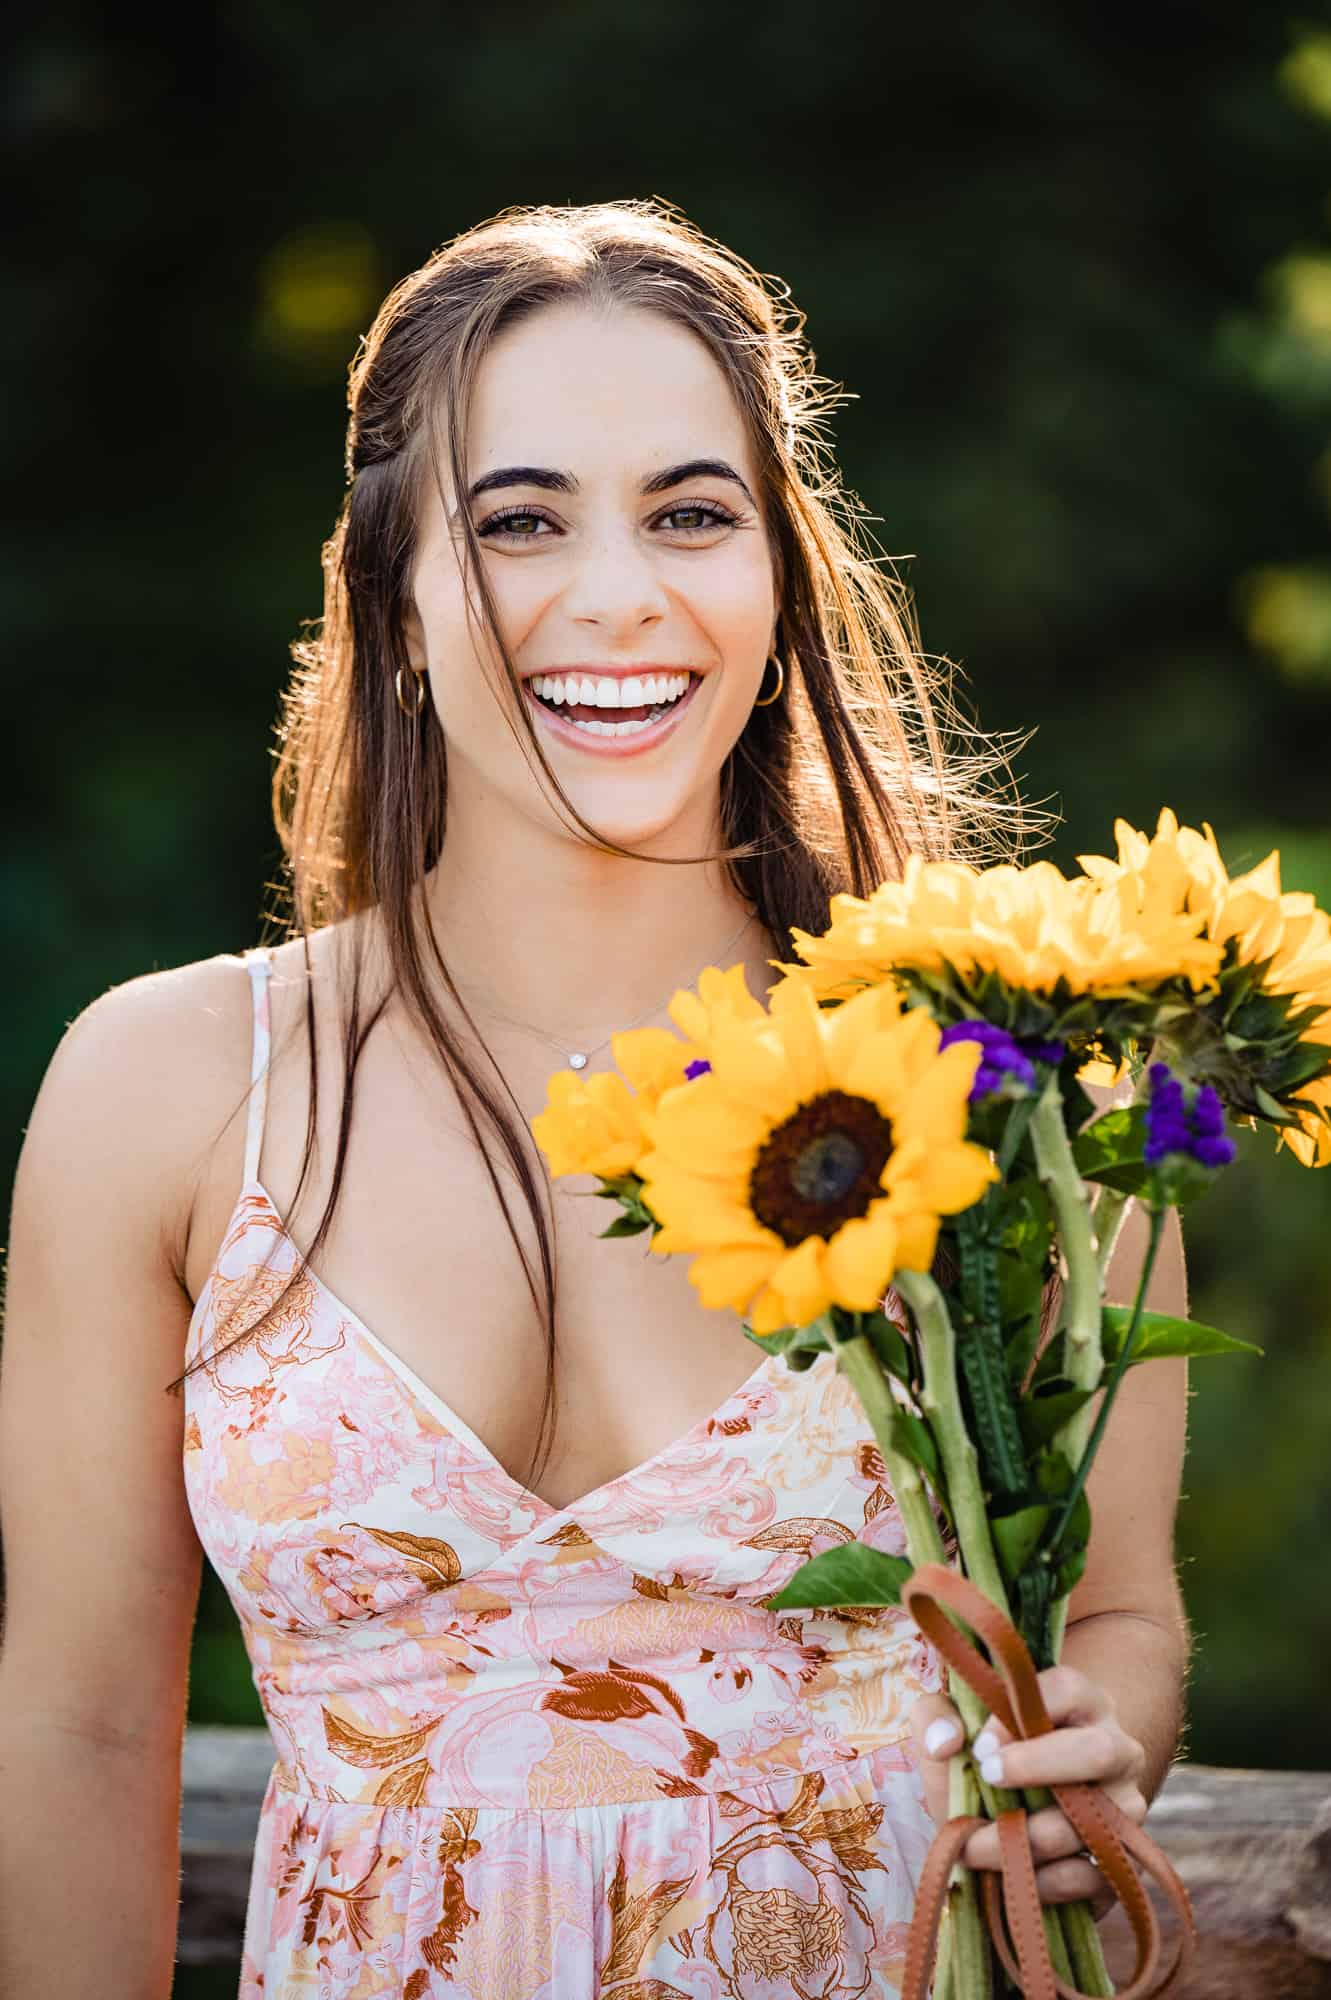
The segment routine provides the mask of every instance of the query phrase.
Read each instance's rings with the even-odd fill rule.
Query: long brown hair
[[[326,1239],[343,1182],[358,1058],[394,990],[429,1037],[460,1101],[544,1325],[549,1365],[536,1456],[555,1402],[555,1277],[547,1180],[518,1106],[456,989],[417,891],[443,853],[447,811],[447,745],[431,702],[410,719],[396,700],[395,676],[410,671],[404,629],[426,477],[442,491],[440,453],[446,454],[454,493],[466,491],[467,418],[479,368],[498,333],[555,302],[651,309],[696,335],[724,373],[753,441],[778,583],[777,653],[786,670],[782,699],[753,710],[721,773],[722,861],[783,957],[791,957],[790,928],[823,929],[833,891],[865,893],[916,851],[983,861],[1017,854],[1031,823],[1011,785],[1008,747],[961,724],[947,666],[923,655],[910,595],[886,558],[869,552],[856,501],[841,488],[823,426],[842,394],[819,374],[789,293],[660,200],[627,200],[572,207],[514,207],[454,238],[389,293],[350,367],[345,502],[323,551],[324,615],[291,649],[295,667],[283,704],[272,804],[285,855],[285,934],[309,939],[311,931],[373,908],[384,928],[390,988],[361,1020],[362,941],[353,942],[336,1153],[325,1209],[293,1282]],[[572,827],[607,851],[630,854],[583,821],[555,777],[524,707],[468,511],[463,507],[464,568],[514,696],[525,748]],[[304,1002],[312,1087],[296,1203],[310,1173],[319,1102],[312,981]],[[538,1270],[522,1244],[495,1154],[514,1175],[535,1229]],[[478,1068],[438,1005],[440,981],[487,1059]]]

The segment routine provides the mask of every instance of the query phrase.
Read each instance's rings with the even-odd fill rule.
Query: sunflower
[[[791,931],[803,964],[782,967],[787,975],[809,984],[819,999],[836,1000],[910,968],[927,974],[951,971],[967,981],[994,974],[1012,991],[1063,997],[1125,993],[1183,977],[1197,988],[1213,981],[1221,953],[1202,933],[1203,917],[1177,905],[1149,904],[1132,894],[1132,884],[1120,874],[1103,884],[1088,877],[1068,879],[1052,863],[1004,864],[980,871],[958,862],[930,861],[911,855],[900,880],[885,882],[866,899],[840,894],[831,899],[829,929],[819,937]]]
[[[653,1120],[654,1147],[640,1165],[645,1203],[660,1224],[650,1247],[657,1253],[696,1252],[689,1275],[705,1306],[747,1311],[755,1334],[808,1323],[835,1304],[855,1312],[877,1309],[897,1268],[928,1269],[933,1260],[941,1216],[969,1207],[999,1174],[988,1153],[965,1140],[969,1093],[982,1050],[973,1040],[939,1051],[940,1029],[923,1008],[906,1009],[891,985],[877,985],[831,1011],[822,1011],[808,987],[790,980],[775,988],[768,1013],[715,1026],[708,1041],[709,1071],[661,1096]]]
[[[1114,823],[1118,857],[1079,856],[1082,868],[1101,890],[1121,893],[1154,910],[1180,909],[1201,917],[1206,938],[1221,950],[1220,998],[1232,1051],[1296,1122],[1279,1127],[1279,1139],[1307,1166],[1331,1163],[1331,919],[1306,892],[1282,891],[1278,850],[1243,875],[1230,878],[1209,823],[1199,830],[1180,824],[1172,811],[1164,808],[1152,837],[1120,819]],[[1268,1002],[1265,1019],[1253,1018],[1260,1001]],[[1328,1052],[1323,1065],[1315,1052],[1324,1046]]]
[[[679,989],[668,1007],[684,1038],[663,1027],[624,1031],[612,1038],[611,1051],[617,1071],[582,1075],[560,1070],[549,1079],[546,1109],[532,1120],[532,1131],[547,1159],[551,1175],[590,1174],[609,1179],[636,1173],[639,1158],[650,1148],[651,1119],[662,1094],[707,1068],[707,1053],[713,1032],[736,1021],[766,1019],[764,1007],[749,992],[742,963],[725,971],[709,966],[700,974],[696,991]]]
[[[549,1080],[546,1108],[531,1121],[533,1134],[546,1157],[551,1175],[591,1174],[610,1179],[633,1173],[645,1143],[638,1102],[622,1077],[610,1071],[583,1077],[566,1070],[555,1073]]]

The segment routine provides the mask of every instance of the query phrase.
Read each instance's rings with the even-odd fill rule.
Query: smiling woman
[[[511,210],[449,242],[387,298],[351,366],[346,497],[324,552],[323,617],[295,646],[273,790],[292,906],[284,942],[137,980],[98,1001],[64,1039],[32,1117],[16,1197],[4,1390],[8,1604],[0,1752],[53,1818],[0,1897],[10,1926],[40,1932],[43,1990],[107,1992],[100,1938],[51,1904],[49,1857],[79,1826],[120,1938],[124,1993],[162,1988],[175,1912],[172,1852],[124,1872],[124,1814],[168,1827],[201,1546],[232,1596],[278,1750],[255,1857],[240,1993],[485,1997],[896,1993],[917,1873],[932,1832],[910,1716],[941,1687],[939,1663],[902,1613],[774,1615],[765,1602],[811,1553],[855,1537],[900,1546],[897,1505],[854,1396],[836,1369],[758,1366],[737,1316],[703,1310],[678,1260],[604,1259],[585,1181],[548,1182],[530,1132],[553,1059],[597,1065],[617,1028],[655,1019],[703,971],[717,1007],[764,996],[797,928],[821,929],[833,891],[866,892],[914,853],[991,858],[1023,837],[1000,746],[957,731],[944,672],[922,658],[907,593],[865,548],[820,432],[834,403],[783,290],[660,202]],[[66,1389],[103,1365],[116,1352],[105,1408]],[[104,1538],[106,1591],[79,1558],[90,1518]],[[70,1742],[130,1745],[107,1784],[105,1747],[69,1771]],[[81,1662],[53,1703],[49,1661]]]

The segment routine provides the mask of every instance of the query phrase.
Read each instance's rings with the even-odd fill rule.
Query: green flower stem
[[[914,1566],[929,1562],[948,1563],[941,1536],[918,1466],[893,1445],[892,1422],[895,1403],[880,1364],[866,1335],[835,1340],[836,1363],[858,1393],[882,1457],[906,1529],[908,1554]],[[964,1766],[990,1820],[1020,1802],[1031,1812],[1053,1802],[1053,1793],[1046,1787],[1029,1787],[1020,1793],[991,1785],[980,1777],[973,1758],[958,1756],[953,1762]],[[1063,1938],[1071,1936],[1069,1921],[1082,1911],[1091,1927],[1091,1943],[1099,1950],[1088,1906],[1082,1905],[1042,1906],[1042,1921],[1052,1960],[1061,1970],[1070,1962]],[[958,1675],[951,1675],[951,1693],[971,1743],[989,1714],[979,1696]],[[957,1987],[953,1980],[955,2000],[988,2000],[988,1984]],[[949,1980],[955,1972],[955,1956],[966,1921],[964,1915],[953,1928],[953,1940],[948,1949]],[[909,1303],[901,1282],[913,1275],[898,1271],[893,1281],[899,1295]],[[1113,1993],[1107,1983],[1096,1989],[1082,1978],[1085,1991]],[[998,1603],[1005,1612],[1008,1608],[1000,1577]],[[993,1552],[986,1518],[982,1515],[985,1540]],[[951,2000],[946,1988],[940,1987],[937,2000]],[[988,1947],[986,1942],[984,1981],[989,1977]],[[978,1898],[972,1878],[971,1892],[978,1915]],[[953,1373],[952,1395],[957,1396]]]
[[[1116,1245],[1121,1227],[1133,1197],[1126,1193],[1106,1186],[1101,1189],[1093,1211],[1093,1225],[1096,1241],[1097,1276],[1102,1292],[1106,1273]]]
[[[1057,1968],[1068,1982],[1089,1996],[1113,1996],[1115,1989],[1106,1968],[1098,1929],[1090,1904],[1081,1901],[1061,1906],[1064,1936],[1070,1965],[1069,1969]]]
[[[1098,1411],[1092,1420],[1089,1415],[1090,1405],[1085,1405],[1065,1430],[1064,1435],[1072,1433],[1074,1423],[1079,1430],[1089,1423],[1089,1433],[1080,1449],[1073,1484],[1061,1502],[1059,1512],[1053,1524],[1048,1546],[1053,1550],[1085,1484],[1104,1434],[1112,1405],[1131,1358],[1168,1210],[1162,1206],[1150,1209],[1150,1232],[1134,1300],[1132,1317],[1120,1351],[1108,1377]],[[1051,1644],[1056,1658],[1060,1652],[1070,1595],[1066,1594],[1054,1604],[1050,1616]]]
[[[966,1574],[1005,1615],[1012,1616],[1005,1582],[995,1553],[975,1449],[967,1431],[957,1385],[954,1331],[943,1295],[929,1274],[901,1269],[892,1278],[897,1293],[914,1314],[919,1329],[924,1376],[920,1405],[937,1440],[945,1477],[948,1506],[955,1523]],[[955,1758],[952,1765],[969,1764],[970,1781],[981,1795],[989,1819],[1021,1803],[1031,1812],[1055,1801],[1048,1787],[1029,1787],[1019,1792],[987,1784],[972,1761]],[[983,1703],[959,1676],[953,1675],[953,1698],[972,1739],[988,1715]],[[1068,1958],[1058,1907],[1043,1906],[1042,1917],[1052,1962],[1067,1977]]]
[[[847,1376],[859,1397],[880,1450],[907,1533],[908,1554],[913,1565],[947,1560],[938,1523],[930,1505],[919,1467],[895,1447],[892,1436],[892,1417],[896,1406],[881,1366],[866,1335],[858,1333],[847,1339],[836,1338],[834,1345],[839,1370]]]
[[[957,2000],[992,2000],[992,1957],[988,1934],[980,1904],[978,1885],[974,1871],[958,1862],[950,1873],[943,1933],[947,1957],[940,1951],[940,1967]],[[976,1814],[981,1809],[975,1775],[966,1758],[958,1755],[949,1759],[949,1817]],[[934,2000],[943,2000],[949,1988],[940,1984]],[[955,1697],[959,1677],[952,1673],[952,1690]]]
[[[1061,1323],[1064,1339],[1064,1373],[1075,1386],[1093,1390],[1099,1385],[1103,1367],[1101,1339],[1102,1302],[1095,1233],[1091,1210],[1063,1121],[1063,1108],[1055,1071],[1051,1073],[1031,1118],[1030,1130],[1038,1175],[1050,1198],[1067,1269]],[[1083,1410],[1057,1436],[1075,1470],[1091,1419],[1080,1425]]]
[[[1078,1387],[1096,1390],[1103,1374],[1102,1326],[1102,1276],[1096,1225],[1097,1221],[1102,1242],[1113,1234],[1113,1210],[1104,1211],[1094,1220],[1063,1120],[1063,1107],[1056,1077],[1052,1072],[1031,1119],[1030,1130],[1037,1171],[1053,1207],[1067,1272],[1061,1326],[1064,1336],[1064,1374]],[[1095,1920],[1088,1902],[1058,1906],[1077,1983],[1089,1995],[1112,1995]],[[1089,1401],[1057,1435],[1056,1442],[1076,1472],[1081,1467],[1094,1418]],[[1066,1595],[1054,1605],[1049,1619],[1052,1657],[1059,1658],[1069,1601]]]
[[[980,1478],[978,1456],[966,1426],[957,1384],[955,1335],[945,1300],[929,1273],[901,1269],[892,1279],[897,1293],[913,1313],[919,1328],[924,1380],[919,1402],[939,1447],[945,1479],[947,1503],[954,1522],[968,1577],[1001,1609],[1010,1616],[1005,1581],[996,1556]]]

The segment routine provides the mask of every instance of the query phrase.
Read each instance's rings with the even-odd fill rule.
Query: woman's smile
[[[575,743],[580,750],[601,756],[630,756],[650,749],[671,734],[692,701],[702,677],[688,669],[639,667],[615,673],[579,667],[529,676],[524,689],[543,726],[560,741]]]

